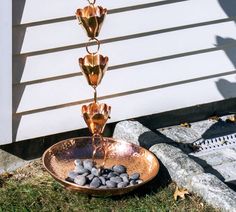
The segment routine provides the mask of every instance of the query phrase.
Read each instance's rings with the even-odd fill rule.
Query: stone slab
[[[162,143],[163,144],[157,144],[151,147],[149,150],[154,153],[167,169],[173,181],[175,181],[179,186],[183,187],[188,188],[192,177],[199,174],[204,173],[204,171],[202,167],[193,160],[191,159],[179,149],[170,145]]]
[[[207,119],[209,120],[200,121],[192,123],[191,124],[191,129],[193,129],[201,138],[202,136],[206,131],[210,129],[210,127],[216,123],[216,121],[215,120]]]
[[[181,143],[191,143],[195,141],[201,137],[200,134],[196,132],[196,131],[191,128],[187,128],[180,126],[173,126],[175,127],[170,127],[162,129],[161,132],[159,129],[159,132],[163,134],[167,137],[176,142]]]
[[[206,139],[214,137],[216,137],[229,134],[234,133],[236,132],[236,123],[230,123],[226,122],[226,119],[230,116],[221,116],[223,117],[218,117],[220,118],[219,121],[214,120],[210,119],[197,122],[191,123],[191,128],[199,134],[200,134],[201,138]]]
[[[214,169],[223,177],[225,182],[232,181],[236,179],[236,161],[232,162],[226,163],[224,163],[220,165],[216,166],[213,166],[213,170]]]
[[[226,134],[235,133],[236,131],[236,123],[229,123],[224,121],[228,118],[228,116],[224,116],[219,118],[222,121],[218,121],[211,119],[209,119],[192,123],[190,123],[191,127],[189,128],[183,127],[179,125],[167,127],[165,128],[157,129],[157,131],[163,134],[174,141],[180,143],[191,143],[197,140],[202,139],[206,139],[219,136]]]
[[[216,176],[220,179],[226,182],[236,180],[236,167],[233,165],[236,161],[236,148],[234,144],[230,144],[235,141],[230,141],[230,139],[226,139],[227,143],[219,144],[218,138],[225,139],[225,137],[232,135],[236,133],[236,123],[230,123],[225,120],[230,116],[222,116],[218,121],[213,119],[209,119],[197,122],[190,123],[191,127],[189,128],[181,127],[180,125],[168,127],[163,129],[158,129],[157,132],[162,133],[173,141],[180,146],[181,149],[204,168],[206,172],[211,173]],[[197,144],[203,144],[201,147],[204,149],[198,152],[193,152],[193,149],[181,148],[181,146],[187,145],[188,148],[190,143],[196,142],[197,140]],[[218,142],[210,143],[214,140]],[[236,138],[232,138],[233,140]]]
[[[2,170],[2,172],[10,172],[15,170],[20,167],[21,167],[26,164],[30,162],[31,161],[26,161],[5,151],[4,150],[0,150],[0,174]]]
[[[147,128],[142,126],[139,122],[135,121],[122,121],[124,122],[119,122],[116,126],[114,130],[113,137],[115,139],[120,140],[124,140],[131,143],[138,145],[139,145],[139,139],[140,135],[145,134],[143,133],[151,131]]]
[[[158,143],[167,143],[172,142],[172,141],[161,134],[158,135],[147,128],[143,126],[143,125],[136,121],[122,121],[117,124],[114,130],[113,137],[115,139],[119,140],[123,140],[143,147],[148,149],[152,146]]]
[[[184,187],[190,191],[195,193],[202,197],[206,202],[223,211],[230,211],[234,212],[236,209],[236,193],[232,190],[225,184],[215,176],[211,174],[205,173],[202,167],[197,163],[193,160],[188,157],[193,157],[195,156],[186,154],[174,145],[172,144],[177,142],[170,139],[170,136],[166,137],[167,134],[163,135],[162,130],[158,131],[156,135],[151,131],[143,126],[139,123],[134,123],[130,121],[128,122],[122,122],[117,125],[117,129],[115,129],[114,136],[117,139],[128,140],[134,143],[146,147],[146,148],[150,146],[149,143],[153,145],[148,149],[155,154],[168,171],[172,179],[180,186]],[[225,153],[220,152],[221,155],[225,156],[223,161],[219,160],[216,154],[213,158],[212,165],[223,164],[231,159],[231,156],[227,156],[231,151]],[[143,134],[148,134],[151,133],[151,137],[143,136]],[[193,136],[191,139],[185,139],[186,142],[192,140]],[[209,127],[209,123],[205,125]],[[202,132],[207,132],[202,129]],[[190,129],[189,127],[184,129]]]
[[[202,152],[189,154],[197,157],[208,164],[208,166],[217,166],[221,165],[225,163],[228,163],[236,161],[236,151],[232,149],[224,149],[224,151],[220,150],[216,150],[208,153]],[[206,166],[200,161],[199,159],[199,163],[204,166]]]
[[[203,174],[197,175],[192,177],[191,183],[190,190],[195,193],[202,197],[207,203],[219,208],[224,211],[232,212],[236,212],[236,193],[232,190],[216,177],[214,175],[205,173]]]
[[[178,148],[171,146],[170,140],[164,136],[162,137],[148,129],[138,122],[134,121],[124,121],[117,124],[114,131],[113,138],[118,139],[124,140],[141,146],[148,149],[151,147],[150,150],[154,153],[167,169],[172,179],[177,182],[180,186],[186,187],[189,182],[189,178],[193,175],[199,174],[204,172],[202,167],[191,159]]]

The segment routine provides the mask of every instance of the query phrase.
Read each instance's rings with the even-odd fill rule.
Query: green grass
[[[65,190],[44,171],[40,162],[36,162],[22,169],[15,172],[12,177],[6,176],[0,176],[0,212],[11,211],[17,212],[40,211],[66,211],[109,211],[113,212],[120,211],[131,212],[136,211],[140,212],[169,211],[194,211],[198,212],[205,211],[218,211],[207,205],[198,197],[194,195],[189,196],[184,200],[173,201],[173,194],[176,186],[172,183],[162,189],[162,187],[156,188],[155,185],[150,184],[130,194],[118,197],[102,198],[97,198],[83,195]]]

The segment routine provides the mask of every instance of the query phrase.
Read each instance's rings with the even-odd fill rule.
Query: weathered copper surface
[[[157,174],[159,170],[159,164],[157,159],[152,153],[145,149],[136,145],[132,144],[122,141],[116,141],[110,138],[104,138],[107,143],[107,146],[109,146],[107,153],[107,158],[106,162],[105,167],[111,167],[115,165],[121,164],[126,166],[128,174],[131,174],[135,172],[139,172],[144,182],[140,184],[124,188],[108,189],[97,189],[86,187],[79,186],[73,183],[65,181],[65,179],[67,176],[68,172],[74,169],[74,160],[79,158],[80,159],[88,159],[92,158],[93,151],[92,138],[90,137],[81,137],[77,138],[65,140],[58,143],[49,148],[44,154],[42,159],[44,166],[49,173],[59,182],[67,189],[79,192],[96,196],[106,196],[121,195],[129,192],[135,189],[154,178]],[[96,158],[97,165],[102,164],[103,160],[98,158]],[[96,156],[103,158],[102,154],[101,156]]]
[[[105,17],[107,13],[107,9],[100,6],[91,5],[81,9],[77,9],[76,14],[76,16],[79,22],[83,27],[87,33],[88,37],[93,38],[98,36],[100,31]]]
[[[97,102],[93,102],[95,103],[92,103],[87,106],[88,105],[83,105],[82,107],[82,111],[83,117],[89,129],[92,134],[102,134],[103,131],[107,121],[110,115],[111,109],[111,107],[106,104],[100,104]]]
[[[97,87],[100,83],[107,69],[108,65],[108,57],[105,57],[99,54],[93,55],[95,54],[91,54],[87,55],[83,58],[79,58],[79,64],[82,72],[86,78],[88,82],[88,84],[92,86],[93,87]]]

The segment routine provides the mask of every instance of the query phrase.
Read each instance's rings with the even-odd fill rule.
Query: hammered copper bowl
[[[76,185],[65,180],[67,176],[68,172],[74,169],[74,159],[88,159],[92,158],[93,149],[92,142],[92,137],[80,137],[78,138],[70,139],[62,141],[54,145],[47,150],[45,152],[42,159],[44,166],[49,173],[60,183],[67,189],[95,196],[108,196],[121,195],[129,192],[148,182],[156,176],[159,170],[159,163],[156,157],[152,153],[145,149],[136,145],[127,142],[121,141],[116,141],[111,138],[104,138],[107,143],[109,147],[105,167],[111,167],[115,165],[121,164],[126,166],[128,174],[131,174],[135,172],[139,172],[143,181],[143,183],[137,185],[131,186],[125,188],[107,189],[97,189],[86,187]],[[96,158],[97,165],[102,164],[103,161],[102,158]]]

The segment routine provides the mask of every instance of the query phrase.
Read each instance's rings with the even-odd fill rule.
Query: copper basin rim
[[[143,148],[137,145],[122,141],[117,141],[111,138],[104,138],[110,146],[107,156],[105,167],[110,167],[116,164],[122,164],[126,166],[128,174],[131,174],[135,172],[139,172],[144,182],[140,184],[124,188],[108,189],[97,189],[80,186],[69,182],[65,180],[68,172],[74,169],[74,160],[79,158],[84,159],[92,158],[93,147],[92,144],[92,137],[81,137],[77,138],[69,139],[60,142],[52,146],[48,149],[44,153],[42,158],[44,166],[51,176],[61,184],[67,189],[78,192],[95,196],[108,196],[121,195],[129,192],[141,186],[154,178],[158,173],[160,166],[158,161],[154,154]],[[97,157],[96,161],[98,164],[102,164],[102,159]]]

